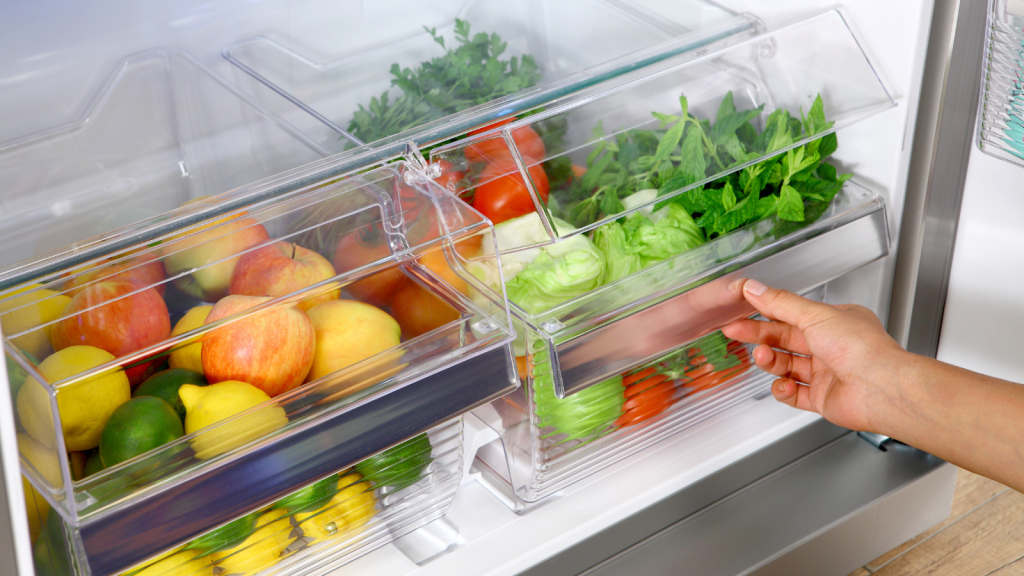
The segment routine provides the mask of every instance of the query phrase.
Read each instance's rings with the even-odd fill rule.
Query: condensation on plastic
[[[218,549],[210,550],[199,544],[199,538],[189,542],[165,541],[165,550],[130,568],[134,571],[147,568],[156,574],[171,573],[187,576],[211,576],[215,573],[248,574],[269,570],[279,573],[303,573],[341,566],[444,515],[451,503],[462,476],[463,429],[462,418],[434,427],[424,435],[430,444],[426,453],[397,452],[403,456],[386,459],[389,465],[365,477],[360,474],[360,464],[334,471],[331,476],[338,481],[332,492],[316,492],[320,497],[313,506],[296,510],[266,506],[250,509],[238,518],[248,517],[255,527],[249,532],[238,531],[235,539]],[[88,576],[102,576],[109,573],[90,563],[91,559],[76,549],[77,529],[51,512],[38,515],[30,525],[41,526],[34,535],[36,573]],[[209,532],[224,528],[223,523]]]

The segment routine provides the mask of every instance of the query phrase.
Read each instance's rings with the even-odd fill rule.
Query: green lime
[[[173,408],[161,399],[149,396],[141,396],[130,400],[120,405],[109,418],[102,431],[99,446],[99,453],[104,467],[110,467],[172,441],[185,435],[182,422]]]
[[[256,528],[256,522],[260,514],[259,510],[237,519],[195,539],[185,546],[183,550],[200,550],[203,556],[215,551],[234,547],[242,543]]]
[[[33,558],[36,576],[64,576],[73,573],[72,563],[68,547],[68,539],[65,534],[62,517],[56,511],[51,510],[35,543],[33,551]]]
[[[83,476],[87,477],[104,469],[104,466],[98,450],[91,452],[86,461]]]
[[[186,410],[178,394],[179,388],[186,383],[198,386],[206,386],[208,382],[203,375],[194,371],[182,368],[172,368],[154,374],[144,381],[133,393],[133,397],[150,396],[162,399],[178,413],[180,419],[184,421]]]
[[[338,491],[338,475],[334,474],[322,480],[297,491],[276,502],[271,508],[276,509],[284,509],[291,513],[302,512],[316,510],[326,505]]]
[[[426,467],[432,462],[431,453],[432,447],[426,434],[422,434],[371,457],[355,465],[355,471],[362,475],[365,480],[371,481],[380,486],[392,486],[397,490],[413,484],[421,478]]]

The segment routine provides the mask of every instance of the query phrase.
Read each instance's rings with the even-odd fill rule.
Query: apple
[[[306,379],[308,383],[399,345],[401,336],[399,324],[385,312],[371,305],[352,300],[335,300],[318,304],[307,312],[316,335],[313,365]]]
[[[326,258],[313,251],[294,244],[279,241],[246,253],[237,262],[231,280],[229,291],[232,295],[266,296],[276,297],[285,295],[330,278],[335,275],[334,267]],[[319,304],[340,298],[340,286],[328,292],[322,292],[299,301],[296,307],[304,312]]]
[[[67,296],[73,297],[83,290],[85,286],[99,279],[108,280],[135,279],[145,286],[153,286],[160,296],[164,295],[165,287],[161,282],[166,279],[163,263],[158,260],[155,254],[147,252],[115,264],[107,265],[115,259],[98,262],[76,271],[74,276],[64,283]]]
[[[205,229],[168,243],[163,250],[165,271],[180,290],[190,296],[203,301],[214,302],[227,295],[233,272],[242,252],[246,249],[269,239],[269,235],[262,224],[251,218],[239,218],[222,224],[213,228]]]
[[[202,338],[201,357],[203,372],[210,383],[235,380],[249,383],[273,397],[302,385],[313,363],[315,343],[315,330],[305,314],[293,306],[278,306],[255,313],[210,331]],[[247,310],[272,299],[265,296],[230,295],[217,302],[205,320],[204,325],[213,323],[221,319]]]
[[[169,337],[171,329],[169,313],[164,301],[155,289],[146,287],[137,280],[124,279],[120,280],[104,280],[87,286],[72,299],[63,313],[63,318],[54,324],[49,335],[53,348],[58,351],[71,346],[86,345],[102,349],[119,358],[163,341]],[[129,379],[133,386],[144,380],[151,363],[158,362],[159,357],[149,362],[135,366],[130,371]]]

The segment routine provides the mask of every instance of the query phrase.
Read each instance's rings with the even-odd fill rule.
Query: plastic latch
[[[878,434],[867,432],[857,432],[858,436],[870,444],[883,451],[887,451],[886,444],[892,442],[892,438]]]
[[[555,333],[565,328],[565,325],[559,321],[554,319],[550,319],[545,321],[540,324],[540,328],[546,332],[550,334]]]
[[[1006,7],[1005,12],[1012,15],[1020,17],[1024,17],[1024,0],[1006,0]]]
[[[474,332],[481,334],[487,334],[497,329],[498,327],[492,320],[488,319],[483,319],[470,325]]]

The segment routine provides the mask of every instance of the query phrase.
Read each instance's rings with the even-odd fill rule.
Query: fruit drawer
[[[444,0],[427,4],[409,0],[375,4],[316,0],[293,7],[288,23],[261,36],[227,46],[222,53],[235,67],[234,79],[239,85],[329,150],[340,151],[365,143],[376,143],[385,148],[411,139],[422,145],[450,138],[509,115],[521,113],[559,96],[576,92],[603,79],[612,78],[673,55],[748,36],[757,28],[754,18],[735,15],[704,0],[684,0],[678,12],[689,15],[686,22],[674,22],[623,0],[542,0],[512,3],[495,0]]]
[[[260,506],[181,545],[170,546],[133,567],[131,572],[143,576],[178,574],[185,576],[212,576],[218,573],[248,575],[271,569],[276,574],[302,574],[337,567],[390,542],[446,514],[461,479],[463,440],[461,419],[456,419],[332,474],[287,495],[268,506]],[[77,530],[56,513],[46,511],[45,502],[35,502],[42,514],[33,516],[31,524],[36,574],[40,576],[87,575],[91,559],[75,547]]]
[[[253,510],[267,507],[287,494],[513,390],[518,384],[508,343],[513,339],[506,298],[482,285],[468,268],[494,258],[482,253],[482,242],[493,242],[489,222],[417,170],[424,162],[412,149],[413,158],[344,170],[352,158],[324,162],[225,197],[190,203],[166,215],[166,221],[191,223],[154,239],[152,227],[118,235],[129,246],[57,272],[33,274],[31,281],[0,294],[0,312],[23,470],[37,498],[75,529],[78,554],[87,559],[92,576],[115,574]],[[230,198],[249,198],[244,208],[230,209]],[[292,192],[267,194],[283,180]]]
[[[492,288],[506,288],[518,334],[516,355],[544,352],[550,361],[553,392],[559,399],[614,377],[718,329],[729,321],[752,313],[732,281],[751,276],[773,285],[801,292],[888,254],[887,224],[881,198],[847,181],[852,175],[830,157],[842,143],[836,130],[894,106],[839,13],[829,13],[700,56],[684,55],[594,87],[587,95],[553,102],[535,115],[496,123],[490,130],[431,150],[429,173],[494,222],[501,269],[482,264],[473,272]]]

